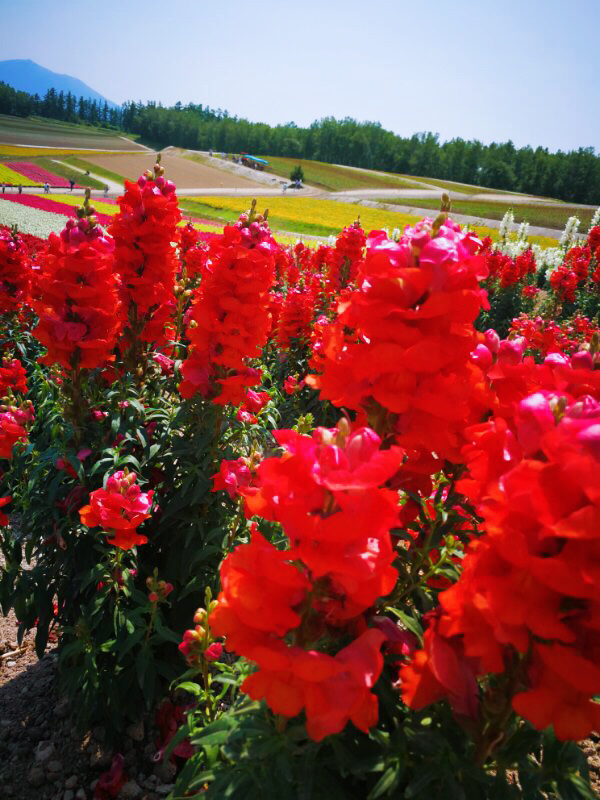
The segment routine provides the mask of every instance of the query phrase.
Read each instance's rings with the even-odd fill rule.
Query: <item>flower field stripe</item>
[[[36,186],[35,182],[16,171],[5,165],[0,163],[0,182],[14,186],[21,184],[23,186]]]
[[[402,227],[407,224],[414,224],[419,217],[407,214],[385,211],[324,199],[311,198],[271,197],[257,197],[258,206],[268,208],[271,221],[275,218],[290,230],[294,230],[294,223],[305,223],[317,226],[325,226],[338,230],[353,223],[359,215],[365,229],[378,229],[384,227]],[[216,210],[223,209],[239,213],[244,212],[250,205],[247,197],[228,197],[200,196],[181,198],[192,203],[197,202]]]
[[[102,215],[113,216],[119,209],[115,201],[106,200],[103,198],[102,200],[92,198],[91,202],[94,208]],[[52,199],[69,206],[78,207],[81,205],[81,196],[66,194],[53,194]]]
[[[76,207],[65,203],[58,202],[46,196],[34,195],[30,194],[28,195],[24,194],[22,195],[7,195],[3,198],[10,202],[16,203],[43,211],[75,217],[76,215]],[[102,224],[106,224],[111,221],[111,216],[102,213],[97,214],[98,221]],[[2,220],[0,215],[0,222]]]
[[[16,202],[11,202],[0,195],[0,224],[11,227],[16,225],[20,232],[34,235],[43,239],[47,238],[50,233],[59,233],[65,226],[65,215],[38,209]]]
[[[54,174],[31,162],[19,162],[5,162],[5,166],[11,169],[25,178],[33,182],[34,185],[43,185],[47,182],[51,186],[63,188],[70,186],[69,181],[63,177]],[[75,188],[81,188],[78,184]]]
[[[108,155],[119,151],[108,151],[80,148],[60,148],[28,146],[7,144],[0,143],[0,156],[25,156],[29,157],[59,155],[75,155],[79,154]]]

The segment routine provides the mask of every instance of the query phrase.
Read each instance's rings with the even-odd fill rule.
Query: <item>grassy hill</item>
[[[321,162],[294,158],[265,156],[269,163],[266,171],[289,180],[290,174],[295,167],[300,165],[303,170],[306,184],[334,192],[349,189],[363,189],[380,188],[391,189],[420,188],[421,184],[410,179],[388,173],[383,173],[343,166],[328,164]]]
[[[528,222],[532,225],[563,230],[569,217],[575,215],[581,220],[580,230],[584,232],[589,228],[594,210],[584,206],[543,203],[519,203],[512,206],[508,202],[474,201],[452,200],[452,212],[487,219],[501,220],[508,209],[513,208],[515,223]],[[402,206],[439,210],[439,200],[430,198],[380,198],[381,203],[389,203]]]
[[[131,139],[120,135],[116,131],[36,117],[23,118],[5,115],[0,115],[0,142],[4,144],[38,146],[36,147],[85,148],[107,150],[127,150],[138,151],[142,148]]]

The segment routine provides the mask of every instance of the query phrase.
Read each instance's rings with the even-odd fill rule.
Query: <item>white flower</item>
[[[64,228],[67,220],[67,216],[30,207],[8,200],[0,201],[0,223],[9,227],[16,225],[20,232],[30,234],[45,239],[53,232],[59,234]]]
[[[327,240],[328,246],[331,247],[335,247],[336,241],[336,237],[332,235],[330,235]]]
[[[396,242],[400,240],[402,234],[401,230],[397,227],[395,227],[392,232],[392,234],[391,238]]]
[[[564,248],[567,248],[577,235],[577,232],[581,221],[575,216],[571,216],[567,221],[565,228],[559,240],[559,244]]]
[[[594,227],[600,223],[600,207],[598,207],[595,212],[592,218],[590,225],[590,230]]]
[[[500,238],[504,239],[510,232],[511,228],[514,223],[514,215],[512,209],[508,209],[500,223],[499,230]]]

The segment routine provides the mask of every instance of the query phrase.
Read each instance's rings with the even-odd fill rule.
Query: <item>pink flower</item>
[[[220,471],[212,476],[214,483],[212,491],[226,490],[232,500],[237,496],[240,488],[244,488],[250,485],[251,477],[251,473],[249,468],[241,457],[236,460],[222,460],[220,466]]]
[[[92,416],[95,420],[100,421],[104,420],[108,415],[108,413],[104,411],[96,410],[92,410],[91,415],[92,413]]]
[[[89,448],[83,448],[78,451],[77,455],[77,459],[81,462],[83,462],[90,454],[91,456],[92,450]]]
[[[242,407],[252,412],[257,413],[269,402],[270,398],[267,392],[257,392],[251,389],[248,389]]]
[[[159,365],[162,373],[166,375],[172,375],[174,371],[174,361],[170,358],[159,352],[157,352],[152,355],[152,360]]]
[[[478,344],[470,356],[472,361],[476,364],[485,372],[493,363],[493,359],[492,354],[486,345],[482,344]]]
[[[236,418],[241,422],[248,424],[258,424],[258,418],[245,409],[243,405],[236,413]]]
[[[543,434],[555,427],[555,419],[548,400],[546,393],[538,392],[522,400],[519,405],[517,425],[518,439],[526,455],[532,454],[540,449]]]
[[[204,652],[204,656],[205,660],[209,662],[216,661],[220,658],[223,652],[223,645],[218,642],[213,642]]]
[[[526,344],[526,339],[523,337],[518,337],[511,340],[503,340],[499,343],[498,356],[499,363],[507,365],[515,366],[521,363]]]

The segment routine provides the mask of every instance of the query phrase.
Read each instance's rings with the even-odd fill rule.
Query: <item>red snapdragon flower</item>
[[[252,247],[245,246],[240,230],[226,227],[220,245],[215,247],[215,254],[210,272],[205,275],[195,295],[189,318],[187,333],[191,343],[188,357],[182,365],[183,380],[178,387],[182,396],[188,399],[197,393],[221,405],[228,403],[238,405],[244,398],[245,388],[260,383],[260,372],[248,366],[248,360],[258,357],[270,331],[271,321],[267,300],[274,277],[274,260],[268,245]]]
[[[0,313],[7,313],[18,311],[29,299],[29,292],[31,277],[31,268],[29,256],[23,237],[12,230],[0,229]]]
[[[125,337],[121,345],[122,349],[131,348],[137,339],[162,344],[166,339],[166,328],[175,305],[174,286],[177,264],[176,252],[172,243],[177,241],[179,236],[177,224],[181,218],[174,183],[164,178],[164,169],[157,163],[153,172],[148,171],[135,182],[125,181],[125,194],[118,199],[120,210],[113,218],[108,230],[115,240],[115,268],[120,278],[120,293],[125,321]]]
[[[358,270],[356,289],[339,299],[337,319],[323,328],[322,343],[312,365],[321,374],[307,376],[306,382],[334,404],[366,413],[371,425],[380,431],[393,425],[398,443],[408,448],[435,451],[439,456],[459,463],[464,423],[477,421],[488,402],[482,372],[469,358],[480,338],[472,325],[486,298],[478,283],[487,273],[483,257],[473,256],[480,243],[470,234],[463,234],[448,220],[436,237],[430,222],[407,232],[399,243],[388,240],[383,233],[374,232],[368,242],[367,257]]]
[[[51,233],[47,248],[40,258],[40,269],[35,278],[32,304],[40,319],[33,333],[49,350],[43,360],[49,364],[57,363],[68,369],[80,367],[95,368],[110,360],[120,327],[116,279],[114,271],[113,243],[96,223],[90,208],[86,204],[78,222],[70,218],[60,236]]]
[[[137,529],[142,522],[151,516],[150,512],[152,504],[153,490],[143,494],[136,482],[137,476],[133,473],[118,471],[109,477],[105,489],[96,490],[90,494],[90,503],[80,509],[81,523],[88,527],[100,526],[109,533],[109,543],[122,549],[128,549],[147,542],[147,537],[137,533]]]
[[[25,394],[27,390],[25,369],[19,360],[14,358],[12,359],[4,358],[0,363],[0,396],[4,396],[8,390]]]

